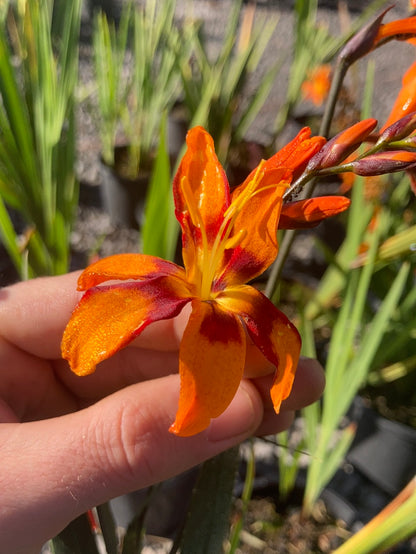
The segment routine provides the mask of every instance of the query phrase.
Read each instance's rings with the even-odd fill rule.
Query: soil
[[[350,533],[345,528],[345,523],[335,521],[328,515],[322,502],[318,502],[311,517],[307,519],[303,518],[299,509],[293,507],[285,512],[277,513],[273,498],[260,498],[251,500],[245,522],[244,529],[240,536],[240,545],[237,552],[243,554],[257,554],[261,552],[265,554],[298,554],[327,553],[331,552],[349,537]]]

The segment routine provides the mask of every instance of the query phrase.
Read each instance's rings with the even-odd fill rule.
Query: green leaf
[[[207,461],[202,466],[194,490],[190,505],[189,514],[182,535],[180,547],[181,554],[208,554],[219,553],[223,551],[223,544],[228,534],[230,513],[232,504],[234,482],[239,456],[239,447],[235,447]]]
[[[172,202],[170,163],[166,142],[166,117],[165,115],[161,128],[159,145],[149,186],[148,194],[146,198],[144,223],[142,229],[142,249],[143,253],[169,259],[171,253],[167,251],[167,233],[169,216]]]
[[[58,536],[51,540],[49,544],[53,554],[99,554],[95,540],[87,515],[83,514],[70,523]]]

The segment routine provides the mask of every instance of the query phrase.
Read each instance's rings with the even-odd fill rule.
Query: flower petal
[[[321,147],[326,140],[322,137],[314,137],[310,138],[311,132],[309,128],[304,128],[292,141],[273,156],[261,164],[257,169],[253,170],[243,184],[238,187],[233,191],[231,199],[231,209],[233,205],[244,204],[234,222],[233,236],[237,238],[240,232],[243,238],[232,248],[226,251],[220,268],[215,278],[214,290],[221,290],[228,286],[247,282],[264,272],[274,260],[278,251],[277,239],[276,235],[283,194],[289,185],[304,169],[309,160]]]
[[[302,95],[305,100],[309,100],[317,106],[321,106],[327,97],[331,86],[331,66],[328,64],[323,64],[308,72],[307,77],[301,86]]]
[[[170,275],[185,279],[185,274],[182,268],[173,263],[153,256],[130,253],[110,256],[99,260],[86,268],[79,277],[78,284],[78,290],[86,290],[103,282],[111,280],[144,279]]]
[[[230,202],[229,185],[223,169],[216,155],[212,137],[201,127],[195,127],[188,132],[187,139],[187,150],[182,160],[173,182],[173,191],[177,218],[180,223],[186,239],[183,243],[184,250],[191,246],[192,241],[196,247],[209,249],[212,245],[222,222],[224,214]],[[188,257],[185,251],[184,256],[185,264]]]
[[[146,281],[142,281],[91,288],[84,295],[75,309],[65,330],[61,345],[62,356],[69,362],[72,371],[81,376],[94,372],[97,364],[111,356],[126,345],[143,331],[146,326],[155,321],[172,318],[178,314],[190,299],[189,291],[182,281],[171,277],[161,277]]]
[[[202,302],[195,299],[192,305],[192,312],[180,346],[180,365],[181,387],[178,410],[175,421],[169,430],[173,433],[182,436],[188,436],[198,433],[208,427],[211,419],[217,417],[228,407],[236,392],[243,375],[245,360],[245,333],[243,325],[239,318],[223,309],[214,302]]]
[[[382,133],[392,124],[406,115],[416,110],[416,62],[414,62],[404,74],[402,82],[402,87],[399,92],[392,109],[383,127],[381,128],[380,133]]]
[[[350,204],[350,200],[342,196],[326,196],[322,197],[316,197],[298,201],[286,203],[283,205],[279,221],[279,229],[286,229],[307,228],[316,226],[323,220],[338,214],[346,210]]]
[[[263,294],[252,287],[244,285],[231,288],[217,297],[216,301],[226,309],[239,315],[244,320],[249,334],[254,343],[261,351],[268,360],[276,366],[276,371],[271,391],[271,396],[275,410],[278,414],[282,400],[289,396],[292,386],[300,354],[301,342],[300,336],[296,328],[283,313],[278,310]]]
[[[320,136],[315,136],[311,137],[311,131],[307,126],[300,131],[296,137],[279,151],[266,161],[266,170],[277,168],[284,168],[292,170],[294,181],[303,172],[310,158],[318,152],[325,143],[326,139]]]
[[[220,271],[216,276],[213,290],[222,290],[231,285],[247,282],[265,271],[273,262],[278,252],[277,235],[277,226],[280,214],[283,194],[287,187],[287,170],[275,170],[273,174],[277,174],[275,185],[262,191],[250,198],[246,205],[235,219],[234,232],[230,238],[231,242],[234,237],[238,240],[238,233],[241,233],[241,239],[233,247],[225,251],[223,260],[219,267]],[[282,179],[279,183],[279,175]]]
[[[406,18],[392,21],[380,26],[374,42],[376,48],[387,40],[393,39],[400,40],[408,40],[409,37],[416,36],[416,16]]]

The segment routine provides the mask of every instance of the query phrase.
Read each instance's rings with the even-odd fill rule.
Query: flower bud
[[[416,110],[406,115],[392,124],[383,131],[380,136],[377,142],[377,145],[384,143],[388,143],[394,141],[400,140],[404,138],[409,136],[416,128]]]
[[[401,151],[390,151],[377,153],[353,162],[352,163],[353,172],[358,175],[365,176],[371,176],[411,169],[416,168],[416,152],[409,152],[399,150]]]
[[[377,47],[389,40],[393,39],[398,40],[407,40],[411,37],[416,36],[416,16],[393,21],[379,26],[374,46]]]
[[[313,227],[319,224],[322,220],[336,215],[346,210],[350,204],[350,200],[343,196],[325,196],[321,197],[316,197],[292,202],[284,203],[282,207],[278,228],[281,229],[296,229]]]
[[[355,151],[374,129],[377,124],[377,119],[370,118],[365,120],[361,121],[341,132],[327,142],[316,155],[312,157],[307,166],[306,171],[310,172],[335,166],[344,160],[354,151]]]
[[[341,50],[339,54],[338,59],[345,62],[346,64],[350,65],[360,58],[366,55],[374,48],[382,20],[384,16],[392,7],[392,6],[386,9],[379,15],[375,19],[371,21],[353,36]]]

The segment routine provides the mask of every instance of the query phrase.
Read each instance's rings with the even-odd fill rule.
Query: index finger
[[[83,294],[77,290],[77,281],[80,271],[52,277],[42,277],[18,283],[0,290],[0,335],[8,341],[24,351],[42,358],[56,359],[61,357],[60,344],[65,327],[69,320],[73,310]],[[176,330],[174,322],[170,319],[153,324],[144,334],[140,341],[140,345],[147,348],[157,347],[158,350],[177,350],[179,342],[178,334],[181,329]],[[159,339],[163,335],[163,345]]]

